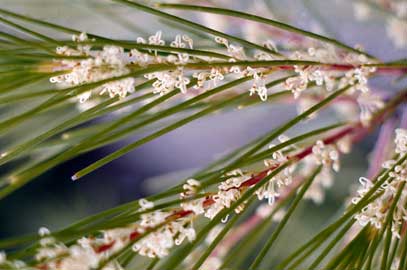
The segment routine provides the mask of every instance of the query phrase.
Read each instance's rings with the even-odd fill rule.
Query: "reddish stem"
[[[363,127],[361,123],[360,122],[343,129],[336,133],[328,137],[323,140],[324,144],[332,144],[347,135],[354,133],[353,141],[356,141],[365,136],[370,130],[370,129]],[[398,98],[390,102],[389,107],[385,110],[380,112],[380,114],[376,115],[372,124],[376,124],[382,122],[387,115],[392,111],[401,103],[407,99],[407,92],[399,94]],[[239,188],[252,186],[256,184],[266,177],[269,172],[277,168],[282,164],[277,164],[258,173],[242,183]],[[185,217],[193,213],[193,211],[180,209],[174,212],[166,218],[166,221],[170,221]],[[301,160],[312,153],[312,146],[310,146],[300,152],[288,158],[289,160],[296,161]],[[101,246],[97,249],[97,252],[103,252],[108,250],[114,246],[115,240],[109,243]],[[136,241],[142,234],[137,231],[133,231],[129,236],[129,241]],[[208,196],[203,203],[203,207],[208,207],[216,202],[211,196]],[[38,265],[37,267],[44,267],[44,265]]]
[[[388,66],[388,67],[383,66],[381,67],[377,67],[375,72],[373,72],[377,74],[396,75],[398,76],[407,73],[407,67]],[[321,66],[323,66],[325,70],[338,71],[346,71],[351,70],[357,68],[363,67],[363,65],[338,64],[321,64]],[[276,67],[277,68],[281,70],[294,70],[294,66],[291,66],[284,65]]]
[[[221,256],[226,252],[245,235],[254,229],[264,218],[256,212],[247,220],[241,224],[229,234],[227,236],[221,243],[213,252],[210,256]],[[286,198],[290,193],[294,189],[301,185],[303,179],[298,178],[293,181],[294,182],[290,185],[290,189],[284,189],[281,195],[275,200],[280,201]]]
[[[97,253],[101,253],[110,249],[116,242],[117,241],[113,240],[112,241],[106,244],[104,244],[96,248],[95,247],[95,252]]]

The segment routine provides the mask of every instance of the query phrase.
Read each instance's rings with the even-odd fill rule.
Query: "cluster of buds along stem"
[[[57,48],[57,54],[68,57],[64,59],[55,59],[55,71],[65,71],[62,75],[51,77],[50,81],[64,88],[77,86],[107,80],[94,88],[80,93],[78,96],[80,103],[93,102],[92,95],[102,96],[106,94],[110,97],[117,97],[124,98],[128,95],[133,93],[136,85],[136,77],[132,76],[132,71],[151,66],[163,66],[159,70],[144,73],[144,78],[152,80],[152,92],[161,95],[174,91],[179,91],[186,94],[189,88],[207,90],[217,86],[227,79],[252,76],[252,83],[248,90],[250,95],[257,94],[262,101],[266,101],[271,90],[267,88],[267,78],[276,68],[272,66],[251,67],[249,63],[245,66],[229,64],[240,61],[249,62],[258,60],[257,54],[252,57],[247,55],[244,48],[231,43],[224,38],[216,37],[215,42],[223,46],[222,62],[226,58],[227,65],[217,65],[220,61],[213,57],[194,55],[193,40],[185,35],[176,35],[175,39],[167,47],[161,30],[147,39],[140,37],[136,39],[139,46],[155,46],[159,48],[135,49],[129,49],[114,45],[106,45],[101,48],[92,47],[92,40],[84,33],[72,39],[79,44],[74,48],[66,46]],[[319,99],[323,99],[330,91],[351,84],[351,88],[348,92],[360,107],[360,118],[367,126],[373,113],[384,106],[379,96],[372,94],[368,87],[368,77],[377,70],[373,67],[364,65],[372,63],[366,56],[353,53],[342,54],[331,48],[314,48],[310,47],[306,52],[296,51],[292,56],[276,55],[262,51],[262,59],[271,60],[307,61],[315,63],[311,65],[297,65],[276,67],[283,70],[294,71],[297,75],[286,79],[285,88],[292,91],[301,111],[312,105]],[[175,51],[165,55],[158,53],[160,45],[168,51],[172,48],[185,51]],[[310,85],[315,84],[320,90],[316,92]],[[205,67],[199,68],[200,63],[205,63]],[[199,67],[189,68],[188,64]],[[263,55],[271,55],[268,59]],[[79,57],[69,59],[70,56]]]
[[[383,167],[388,173],[387,179],[375,190],[374,194],[379,196],[367,205],[358,213],[354,217],[361,226],[371,225],[378,229],[382,229],[385,225],[389,226],[386,221],[391,214],[391,230],[394,237],[401,238],[400,234],[402,227],[407,223],[407,189],[406,185],[407,179],[407,160],[404,160],[407,153],[407,129],[397,129],[395,140],[395,152],[399,159],[391,159],[384,162]],[[375,187],[375,183],[364,177],[359,178],[361,185],[357,192],[359,194],[351,200],[353,204],[359,203],[362,199],[366,199],[366,195],[371,189]],[[380,175],[376,181],[378,181],[384,176]],[[398,161],[404,159],[403,162]],[[394,209],[392,213],[390,209]],[[400,193],[399,197],[396,196]]]

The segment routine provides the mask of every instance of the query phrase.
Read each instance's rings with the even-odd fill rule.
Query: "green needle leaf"
[[[371,58],[375,58],[368,54],[348,46],[337,40],[330,38],[311,32],[300,29],[293,26],[269,19],[251,14],[233,10],[213,7],[209,7],[193,5],[177,4],[173,4],[160,3],[156,4],[157,7],[177,9],[189,10],[201,12],[205,12],[230,16],[237,17],[270,25],[284,30],[302,35],[331,44],[343,49],[359,54],[365,54]]]
[[[302,199],[305,193],[308,189],[317,175],[321,172],[322,166],[319,166],[307,180],[302,187],[299,192],[295,197],[293,202],[287,211],[287,212],[269,239],[264,246],[251,265],[249,269],[252,270],[257,269],[260,265],[260,264],[267,254],[277,238],[281,232],[284,228],[290,217]]]

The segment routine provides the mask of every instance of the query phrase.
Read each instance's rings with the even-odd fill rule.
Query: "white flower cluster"
[[[76,50],[65,46],[57,48],[57,53],[61,55],[72,56],[85,56],[85,59],[75,60],[64,60],[60,61],[60,69],[69,71],[68,73],[56,76],[50,78],[50,82],[58,84],[63,87],[71,87],[103,80],[128,74],[130,70],[126,67],[131,61],[129,53],[125,53],[123,48],[116,46],[104,46],[102,50],[91,50],[90,46],[79,45]],[[78,96],[80,102],[82,103],[88,100],[94,91],[101,95],[106,93],[111,97],[119,96],[123,98],[129,93],[134,92],[135,78],[130,77],[106,83],[97,87],[91,91],[84,92]],[[85,34],[81,34],[78,38],[74,38],[75,41],[82,42],[89,40]]]
[[[256,194],[259,200],[267,199],[269,205],[272,205],[280,195],[279,189],[284,186],[289,186],[292,182],[292,174],[296,166],[289,166],[281,172],[274,176],[270,178],[270,180],[257,190]],[[283,150],[279,150],[274,152],[273,151],[271,158],[263,161],[265,166],[270,169],[267,173],[268,176],[271,172],[272,174],[273,169],[282,164],[288,161],[288,158],[283,154]],[[269,148],[274,147],[274,145],[270,145]],[[282,139],[280,136],[280,141]]]
[[[193,88],[204,90],[218,86],[225,78],[229,74],[239,77],[253,76],[253,84],[249,90],[250,95],[257,94],[263,101],[267,99],[267,90],[265,80],[267,68],[242,68],[238,66],[224,67],[212,67],[207,70],[192,72],[184,68],[185,64],[201,62],[211,62],[213,58],[201,56],[192,56],[184,52],[174,52],[166,56],[159,55],[157,50],[149,49],[145,53],[133,48],[129,51],[117,46],[105,46],[101,50],[93,49],[89,43],[81,44],[89,41],[85,33],[73,38],[78,44],[77,48],[73,49],[66,46],[57,48],[57,54],[68,56],[83,56],[84,60],[58,60],[58,70],[67,70],[66,74],[53,77],[49,80],[64,87],[80,85],[129,74],[131,66],[144,67],[155,64],[173,64],[175,68],[163,71],[158,71],[145,74],[144,77],[148,79],[155,79],[153,86],[153,92],[162,95],[178,89],[185,94],[193,77],[197,80]],[[134,91],[135,78],[130,77],[106,83],[90,91],[85,92],[79,96],[80,102],[88,101],[93,93],[103,94],[108,93],[110,97],[118,96],[123,97]],[[232,62],[250,60],[246,55],[243,47],[232,44],[224,38],[216,37],[214,41],[225,47],[226,51],[221,52],[230,57],[227,61]],[[147,39],[137,37],[137,43],[165,47],[166,43],[162,36],[163,32],[159,31]],[[177,35],[169,45],[174,48],[193,49],[193,40],[185,35]],[[262,60],[270,60],[275,59],[270,55],[264,52],[255,54],[255,59]],[[274,48],[268,41],[266,47]]]
[[[266,86],[264,70],[265,72],[267,69],[247,67],[246,69],[242,69],[241,67],[237,66],[233,66],[229,68],[212,68],[210,72],[205,71],[199,72],[194,73],[193,77],[198,78],[197,87],[203,87],[208,79],[212,83],[208,84],[211,87],[216,87],[218,83],[224,79],[226,74],[232,74],[238,77],[253,76],[253,83],[249,90],[250,95],[257,94],[262,101],[267,101],[268,90]],[[224,38],[220,37],[215,37],[215,42],[222,45],[226,47],[227,50],[226,54],[230,57],[229,62],[234,62],[238,61],[249,60],[249,59],[246,55],[243,47],[234,44],[230,44],[228,40]],[[275,59],[268,54],[264,52],[260,52],[262,53],[257,53],[254,57],[258,60],[270,60]]]
[[[149,53],[143,53],[136,49],[126,51],[121,47],[109,45],[100,50],[93,49],[90,45],[81,45],[80,42],[88,41],[86,34],[82,34],[78,37],[74,36],[73,40],[79,42],[77,49],[73,49],[66,46],[57,48],[57,53],[61,55],[70,56],[82,56],[86,58],[82,60],[60,60],[58,69],[70,71],[68,73],[50,78],[51,83],[57,83],[63,87],[74,86],[112,78],[129,74],[130,72],[129,65],[144,66],[160,63],[170,63],[179,65],[178,69],[162,72],[157,72],[146,74],[145,77],[149,79],[157,79],[153,85],[154,89],[154,93],[164,94],[175,89],[180,89],[184,94],[190,79],[184,75],[182,65],[190,62],[190,58],[189,54],[183,53],[171,54],[166,57],[157,56],[157,51],[150,50]],[[84,102],[90,99],[93,91],[101,95],[108,93],[110,97],[120,96],[122,99],[128,94],[134,92],[135,78],[129,77],[109,82],[104,84],[90,91],[84,93],[79,96],[80,102]],[[163,46],[165,42],[162,38],[162,34],[160,30],[154,35],[149,37],[148,42],[141,37],[137,38],[137,43],[144,44]],[[181,36],[177,35],[170,46],[180,48],[192,48],[193,40],[185,35]]]
[[[357,214],[354,217],[361,226],[372,225],[378,229],[382,228],[387,218],[388,212],[391,204],[395,203],[395,209],[393,213],[392,220],[391,229],[394,237],[400,238],[399,233],[403,224],[407,221],[407,189],[406,185],[401,192],[401,196],[397,202],[393,202],[402,182],[407,182],[407,161],[405,161],[401,164],[394,166],[397,161],[395,160],[390,160],[383,163],[383,168],[388,169],[394,168],[389,174],[390,178],[385,181],[375,193],[376,194],[382,193],[378,198],[371,202],[366,206]],[[396,132],[395,145],[396,143],[396,152],[403,155],[407,153],[407,129],[398,129]],[[357,204],[374,185],[370,180],[362,176],[359,180],[361,187],[357,190],[358,195],[351,200],[353,204]]]
[[[299,98],[302,92],[307,89],[309,83],[314,82],[317,86],[321,86],[325,84],[326,89],[329,91],[333,90],[335,85],[335,76],[338,72],[332,72],[327,70],[323,70],[321,67],[315,66],[294,66],[294,70],[298,75],[294,77],[288,78],[285,83],[286,90],[291,90],[293,94],[295,99]],[[289,59],[296,60],[320,61],[324,62],[329,61],[335,62],[338,58],[336,54],[333,50],[327,49],[318,48],[318,49],[312,47],[306,52],[295,51]]]
[[[143,256],[154,257],[163,257],[168,255],[170,249],[175,245],[179,245],[186,239],[190,241],[194,241],[196,233],[191,220],[200,214],[212,219],[224,208],[229,208],[233,202],[240,198],[241,189],[239,189],[242,183],[250,178],[244,175],[240,170],[235,170],[226,174],[227,179],[219,185],[217,193],[209,198],[210,202],[205,204],[208,198],[189,199],[193,196],[196,195],[200,187],[199,181],[189,178],[183,186],[184,191],[180,195],[185,201],[180,204],[183,214],[165,212],[158,210],[142,214],[141,219],[137,224],[137,231],[140,235],[148,231],[148,234],[133,245],[133,250]],[[139,202],[142,211],[150,209],[154,207],[154,203],[142,198]],[[238,213],[243,209],[244,204],[234,210]]]
[[[372,202],[371,202],[358,213],[354,217],[362,227],[369,224],[373,225],[376,229],[381,229],[384,224],[387,217],[389,207],[393,202],[394,197],[396,194],[400,181],[395,179],[391,182],[386,182],[380,187],[379,191],[384,192],[381,196]],[[407,202],[407,192],[405,187],[400,198],[396,204],[392,219],[392,227],[391,229],[394,236],[400,238],[399,232],[401,227],[407,220],[407,210],[405,206]],[[358,191],[359,196],[352,199],[352,203],[357,204],[371,188],[373,184],[369,179],[362,177],[359,180],[362,186]],[[404,174],[404,181],[406,181],[406,174]],[[407,164],[403,165],[407,167]]]
[[[384,209],[384,200],[380,199],[381,200],[376,200],[372,202],[359,213],[355,215],[355,219],[357,220],[361,226],[365,226],[370,223],[375,227],[380,229],[385,218],[385,213],[382,212],[382,209]],[[365,195],[371,188],[373,184],[370,180],[364,177],[359,177],[359,181],[361,185],[357,192],[359,197],[352,198],[352,203],[357,204]]]
[[[199,181],[189,178],[183,186],[184,191],[181,194],[181,199],[187,199],[180,204],[184,214],[180,216],[176,213],[170,213],[157,210],[149,213],[145,213],[141,215],[141,219],[137,224],[137,233],[142,234],[148,232],[148,234],[133,245],[133,250],[143,256],[154,257],[163,257],[168,255],[170,249],[176,245],[182,244],[185,239],[193,241],[196,235],[192,222],[193,218],[199,215],[203,215],[211,219],[215,217],[222,209],[230,207],[233,202],[240,198],[240,185],[249,178],[243,174],[239,169],[226,174],[227,179],[219,185],[217,193],[210,198],[211,202],[205,205],[205,201],[209,198],[188,199],[197,194],[200,187]],[[138,200],[142,210],[147,210],[154,207],[153,203],[144,199]],[[237,213],[241,211],[244,206],[240,205],[236,210]]]
[[[250,95],[257,94],[262,101],[267,100],[268,92],[266,85],[267,75],[274,69],[270,67],[243,67],[239,66],[209,67],[200,71],[194,71],[184,66],[189,64],[210,63],[214,60],[210,57],[191,55],[186,52],[175,51],[165,55],[159,54],[157,49],[149,47],[143,50],[133,49],[126,49],[116,46],[107,45],[100,49],[93,49],[90,41],[85,33],[73,38],[78,44],[75,49],[66,46],[57,48],[57,54],[68,56],[79,56],[85,59],[72,59],[56,60],[55,70],[67,72],[62,75],[52,77],[50,81],[64,87],[78,86],[88,83],[96,83],[102,80],[112,80],[78,95],[80,103],[88,101],[93,94],[125,97],[133,91],[137,80],[130,75],[131,69],[155,65],[168,66],[168,69],[144,74],[145,79],[153,80],[153,93],[163,95],[176,90],[182,93],[187,93],[192,81],[196,81],[192,87],[204,91],[218,86],[227,76],[240,78],[250,76],[254,79],[249,90]],[[367,78],[375,69],[371,67],[364,67],[363,64],[369,63],[367,58],[361,54],[340,54],[332,48],[310,48],[306,53],[296,52],[290,57],[281,56],[277,57],[266,52],[256,53],[254,59],[261,60],[285,59],[314,61],[339,64],[339,70],[334,66],[325,66],[313,65],[305,66],[295,65],[294,69],[298,76],[288,78],[285,83],[286,88],[292,91],[297,100],[310,83],[314,83],[318,86],[323,86],[327,91],[319,92],[315,99],[310,99],[307,95],[298,102],[301,109],[307,108],[326,96],[328,92],[346,85],[352,85],[353,91],[347,91],[351,93],[356,92],[361,93],[358,99],[361,109],[361,117],[366,124],[374,111],[382,106],[381,102],[376,96],[370,97],[368,93]],[[216,37],[215,42],[222,45],[222,53],[229,57],[228,61],[232,63],[239,61],[250,61],[254,58],[246,55],[243,47],[232,44],[224,38]],[[168,46],[179,49],[193,49],[193,40],[185,35],[177,35]],[[147,39],[137,37],[137,43],[141,45],[165,46],[166,42],[163,38],[162,31],[158,32]],[[272,42],[267,42],[265,46],[271,50],[276,50]],[[345,69],[341,70],[341,64],[348,65]],[[113,79],[122,76],[117,80]]]
[[[340,168],[339,160],[340,154],[346,154],[350,152],[352,142],[350,136],[345,136],[333,144],[327,145],[322,142],[324,141],[317,141],[315,145],[312,148],[312,154],[308,156],[303,160],[302,165],[303,165],[300,169],[299,175],[310,175],[315,170],[317,165],[323,165],[321,172],[316,176],[313,182],[304,195],[304,199],[310,199],[316,203],[320,203],[324,200],[325,192],[324,190],[331,187],[334,180],[333,171],[338,172]]]
[[[344,87],[342,86],[350,85],[352,86],[350,90],[350,92],[355,91],[360,91],[361,93],[365,93],[369,92],[368,82],[368,78],[370,74],[374,73],[377,69],[374,67],[366,67],[362,66],[357,68],[352,69],[345,73],[345,77],[342,77],[339,84],[339,87]],[[366,63],[368,63],[367,60]]]
[[[212,219],[221,211],[225,208],[230,208],[231,204],[237,200],[241,197],[241,192],[240,188],[242,183],[251,178],[246,175],[240,170],[234,170],[226,174],[227,179],[218,186],[218,191],[212,198],[214,202],[205,210],[205,216]],[[234,209],[236,213],[240,213],[244,208],[244,204],[243,204]],[[224,218],[227,219],[227,217]]]
[[[184,202],[182,202],[180,206],[186,211],[191,211],[196,215],[200,215],[204,213],[205,212],[204,205],[205,198],[200,198],[198,199],[191,200]],[[194,179],[188,179],[184,185],[183,186],[184,192],[181,193],[181,197],[182,199],[189,198],[194,195],[197,194],[198,189],[200,188],[200,182]]]
[[[232,44],[229,44],[228,40],[224,38],[220,37],[215,37],[215,42],[216,42],[225,46],[227,49],[228,54],[234,59],[237,60],[243,60],[247,59],[243,47]]]
[[[334,171],[338,172],[340,168],[339,157],[339,152],[336,146],[334,145],[325,145],[323,141],[319,140],[318,140],[312,149],[313,155],[309,156],[314,159],[315,163],[322,166],[330,168],[331,166]]]
[[[254,69],[250,67],[247,67],[248,74],[246,75],[253,76],[254,81],[252,86],[249,90],[250,95],[257,94],[262,101],[266,101],[268,96],[268,90],[266,86],[266,83],[264,79],[264,75],[262,73],[259,69]]]
[[[297,51],[290,57],[295,60],[303,60],[336,63],[338,69],[329,67],[317,66],[294,66],[294,70],[298,75],[288,78],[285,82],[285,88],[293,93],[294,98],[297,99],[297,109],[300,114],[311,107],[327,96],[332,89],[339,89],[349,85],[350,87],[346,94],[357,101],[355,105],[351,102],[351,106],[359,105],[360,111],[359,117],[362,124],[366,126],[369,125],[373,114],[384,106],[384,104],[380,97],[374,94],[369,90],[368,81],[368,77],[376,71],[376,67],[362,66],[365,64],[371,64],[370,60],[363,54],[359,54],[350,53],[343,55],[331,48],[309,48],[307,53]],[[320,88],[314,89],[310,89],[305,96],[304,91],[308,88],[310,83],[314,83],[317,86],[322,86],[325,91]],[[334,108],[341,112],[343,105]],[[314,113],[308,117],[312,118],[317,115]],[[352,118],[356,117],[356,109],[354,114],[352,114]],[[341,64],[345,69],[341,71]],[[348,116],[350,110],[346,110]]]
[[[49,230],[45,228],[40,228],[39,233],[41,238],[39,242],[40,246],[35,254],[35,258],[39,263],[38,265],[40,269],[78,270],[88,270],[97,267],[99,263],[109,255],[123,247],[127,241],[131,229],[115,229],[103,232],[103,237],[92,237],[88,238],[84,237],[80,239],[74,244],[68,247],[64,243],[60,242],[50,234]],[[102,268],[104,270],[122,270],[121,266],[116,261],[112,261]],[[21,265],[21,269],[26,269],[21,262],[16,262]]]
[[[290,58],[294,60],[302,60],[324,62],[330,62],[338,64],[349,65],[354,66],[354,67],[345,72],[345,76],[341,76],[342,72],[328,67],[312,66],[294,66],[294,69],[298,76],[289,78],[286,80],[285,85],[287,89],[293,91],[294,98],[298,98],[301,94],[308,86],[309,83],[313,82],[318,86],[324,86],[328,93],[329,92],[336,88],[341,88],[347,85],[351,85],[353,91],[359,91],[364,93],[370,91],[367,84],[369,75],[376,71],[376,68],[372,67],[359,66],[361,65],[370,63],[366,56],[362,54],[349,53],[344,56],[340,54],[332,48],[314,48],[312,47],[308,49],[307,53],[296,51]],[[337,80],[338,76],[342,78],[338,82]]]
[[[310,175],[317,165],[323,165],[322,171],[316,178],[307,192],[305,197],[313,200],[318,203],[322,202],[324,195],[324,189],[332,186],[333,178],[331,170],[339,171],[339,153],[349,153],[351,145],[351,140],[349,136],[345,136],[333,144],[325,145],[323,141],[319,141],[312,148],[312,154],[307,156],[303,161],[303,165],[300,169],[300,175]],[[226,174],[227,179],[219,185],[217,193],[211,197],[212,202],[205,205],[207,198],[196,199],[182,203],[181,205],[185,211],[191,211],[196,215],[204,214],[208,218],[212,219],[222,210],[231,206],[231,204],[241,197],[242,188],[242,184],[252,178],[239,170],[235,170]],[[269,205],[272,205],[280,195],[280,189],[288,186],[292,183],[293,177],[293,173],[296,168],[295,164],[289,166],[276,175],[272,177],[261,187],[255,193],[259,200],[267,199]],[[268,170],[264,172],[264,177],[272,173],[274,169],[288,161],[290,159],[284,154],[285,148],[272,153],[271,158],[264,160],[265,165]],[[184,186],[184,191],[181,197],[184,198],[196,193],[196,187],[200,186],[196,180],[190,179]],[[235,211],[237,214],[243,210],[244,205],[242,203]],[[278,141],[283,142],[289,139],[287,136],[280,136]],[[275,145],[269,145],[270,149]]]
[[[186,200],[180,204],[182,210],[172,211],[153,210],[154,203],[145,199],[140,199],[139,203],[141,212],[139,221],[131,224],[127,227],[107,230],[101,232],[101,236],[80,238],[75,244],[68,246],[52,237],[46,228],[40,228],[39,233],[42,238],[40,247],[35,257],[38,262],[50,269],[73,270],[83,270],[97,267],[99,263],[135,240],[141,235],[147,234],[133,244],[132,249],[143,256],[160,258],[168,255],[171,248],[181,244],[186,240],[193,241],[197,235],[192,222],[199,214],[212,219],[220,213],[223,209],[228,208],[241,197],[241,192],[246,188],[251,187],[242,184],[253,178],[238,169],[229,172],[224,175],[225,180],[219,184],[216,194],[197,199],[191,198],[201,190],[201,183],[194,179],[188,179],[184,185],[180,198]],[[263,187],[258,190],[256,194],[260,200],[266,198],[271,205],[279,195],[277,188],[289,185],[292,181],[292,173],[295,166],[291,166],[276,175]],[[318,142],[313,154],[323,164],[329,167],[336,162],[336,155],[332,154],[335,150]],[[269,170],[265,173],[269,173],[289,159],[282,153],[288,149],[284,148],[273,153],[270,159],[263,161]],[[105,266],[102,270],[117,270],[121,269],[119,264],[114,261]],[[234,210],[239,213],[245,208],[245,201]],[[396,142],[406,142],[400,131]],[[285,136],[279,136],[280,143],[289,139]],[[7,262],[3,253],[0,259]],[[227,215],[222,221],[227,221]]]
[[[208,88],[215,87],[219,84],[219,82],[223,81],[225,77],[224,75],[227,71],[227,69],[215,68],[211,68],[210,72],[206,71],[197,72],[193,73],[193,77],[197,79],[197,84],[193,87],[196,89],[204,88],[205,90],[208,86]]]
[[[310,175],[318,165],[323,165],[322,171],[316,178],[304,197],[314,200],[318,204],[323,200],[324,194],[323,190],[331,186],[333,181],[332,170],[339,171],[339,153],[349,153],[351,145],[351,137],[345,136],[333,144],[325,145],[322,141],[318,141],[312,148],[312,154],[308,155],[303,161],[303,165],[300,169],[300,175]],[[242,188],[242,184],[252,178],[239,170],[235,170],[226,174],[227,179],[219,185],[217,193],[210,198],[212,202],[204,205],[208,198],[202,198],[184,202],[181,205],[185,211],[191,211],[196,215],[204,214],[208,218],[212,219],[222,210],[229,207],[237,200],[241,197]],[[272,205],[280,195],[280,189],[288,186],[292,183],[293,177],[293,173],[296,168],[295,164],[289,166],[274,176],[255,192],[259,200],[267,199],[269,205]],[[267,171],[264,171],[264,177],[272,173],[274,169],[287,162],[289,159],[283,152],[288,149],[284,148],[272,153],[271,158],[264,160]],[[196,193],[196,188],[200,186],[198,181],[191,179],[184,185],[184,191],[181,195],[182,198],[186,198]],[[240,212],[244,209],[244,203],[235,209],[236,214]],[[283,142],[289,139],[287,136],[280,136],[278,141]],[[275,145],[269,145],[270,149]],[[296,148],[296,145],[290,147]]]
[[[176,89],[178,89],[183,93],[187,93],[187,86],[190,82],[189,76],[185,76],[184,71],[183,65],[188,63],[191,59],[190,55],[186,53],[178,53],[175,55],[171,54],[165,58],[158,57],[155,51],[155,62],[160,63],[165,62],[175,64],[179,66],[175,70],[155,72],[144,75],[148,79],[157,79],[153,84],[154,92],[163,95]],[[186,35],[177,35],[174,40],[170,45],[171,47],[180,48],[185,48],[189,47],[191,50],[193,47],[193,42],[191,38]],[[158,45],[162,46],[165,45],[165,41],[162,38],[162,34],[159,30],[155,35],[149,37],[148,44],[153,45]],[[146,42],[143,38],[138,38],[138,43],[145,44]],[[151,60],[149,64],[153,63]]]
[[[39,228],[39,234],[41,237],[40,246],[37,250],[35,258],[39,266],[45,269],[74,270],[88,270],[98,267],[99,263],[106,259],[117,251],[121,250],[140,235],[146,233],[148,234],[131,246],[133,250],[143,256],[154,257],[162,257],[168,255],[170,249],[175,245],[180,245],[186,240],[193,241],[196,235],[192,222],[193,217],[179,216],[175,213],[157,210],[141,214],[138,222],[122,228],[118,228],[101,231],[100,235],[96,237],[84,237],[78,240],[72,245],[68,246],[54,238],[46,228]],[[0,253],[0,265],[5,264],[11,265],[17,269],[24,269],[25,264],[19,261],[7,261],[5,253]],[[139,199],[140,211],[145,211],[154,207],[154,203],[145,199]],[[121,266],[114,260],[103,267],[103,270],[122,270]],[[192,180],[188,182],[194,184]]]
[[[183,218],[178,218],[172,221],[168,221],[172,214],[160,211],[155,211],[150,213],[142,214],[137,231],[141,234],[146,232],[150,229],[154,229],[148,233],[148,234],[133,245],[133,250],[143,256],[147,256],[152,258],[156,257],[160,258],[169,255],[169,250],[176,245],[180,245],[186,239],[192,241],[195,239],[196,235],[194,228],[193,229],[191,218],[187,217]]]
[[[238,66],[226,67],[212,67],[208,70],[193,72],[185,69],[184,66],[189,63],[195,63],[199,61],[212,62],[211,57],[193,56],[184,52],[173,52],[166,56],[159,55],[157,50],[152,49],[142,52],[136,49],[126,50],[122,47],[109,45],[99,49],[93,49],[86,34],[82,33],[78,36],[74,36],[73,40],[79,43],[75,49],[66,46],[57,48],[58,55],[84,57],[84,59],[72,59],[56,60],[55,70],[62,71],[67,71],[67,73],[50,78],[51,83],[56,83],[62,87],[70,87],[95,82],[129,74],[131,66],[144,67],[155,64],[170,64],[176,67],[163,71],[158,71],[145,74],[144,77],[150,80],[155,79],[153,86],[153,92],[162,95],[177,90],[186,93],[192,78],[197,78],[195,89],[205,89],[216,87],[229,73],[239,77],[248,76],[253,76],[254,81],[249,94],[257,93],[263,101],[267,99],[267,91],[262,70],[250,68],[242,69]],[[106,93],[111,97],[119,96],[123,98],[134,91],[135,78],[129,76],[128,78],[113,80],[79,95],[79,101],[82,103],[89,100],[93,92],[102,95]],[[224,38],[216,37],[214,41],[225,46],[230,63],[242,60],[248,60],[243,47],[231,44]],[[186,35],[177,35],[169,46],[174,48],[193,49],[193,40]],[[142,37],[137,38],[137,43],[164,47],[166,43],[162,36],[162,32],[158,31],[155,35],[150,36],[147,41]]]

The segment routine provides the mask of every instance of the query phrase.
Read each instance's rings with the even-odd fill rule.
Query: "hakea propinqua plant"
[[[74,174],[71,179],[77,180],[144,144],[193,121],[216,112],[268,103],[296,104],[299,115],[226,156],[167,190],[105,211],[53,232],[41,227],[36,235],[0,240],[0,269],[79,270],[164,269],[407,269],[407,90],[401,86],[395,92],[372,88],[368,80],[376,75],[397,79],[407,74],[407,62],[403,60],[385,63],[359,48],[350,47],[336,40],[263,17],[222,8],[164,3],[145,5],[135,1],[113,0],[127,8],[145,12],[192,29],[170,37],[161,31],[129,41],[117,40],[84,32],[0,9],[0,22],[28,36],[0,32],[1,89],[0,102],[7,112],[7,105],[23,102],[31,106],[3,117],[0,126],[1,136],[10,143],[2,146],[0,164],[9,171],[1,178],[0,198],[3,198],[51,168],[79,155],[147,130],[148,134],[130,143]],[[351,147],[379,128],[380,130],[367,175],[359,179],[361,185],[348,201],[342,215],[306,243],[280,261],[266,262],[265,257],[275,250],[277,240],[299,204],[308,199],[320,204],[325,198],[325,190],[334,183],[334,173],[339,171],[341,156],[350,152]],[[273,33],[259,44],[168,13],[163,9],[175,9],[208,14],[217,14],[260,25],[259,31]],[[289,137],[283,134],[301,123],[318,117],[318,113],[327,108],[336,113],[330,124]],[[30,121],[42,125],[45,116],[51,115],[56,122],[30,137],[15,138],[15,134]],[[60,40],[31,29],[30,24],[67,34],[71,39]],[[396,26],[389,26],[397,46],[405,46],[405,38],[395,33]],[[357,2],[355,9],[358,18],[366,17],[364,6]],[[208,39],[194,38],[197,32],[208,35]],[[113,114],[114,118],[104,119],[107,114]],[[68,116],[61,108],[70,110]],[[158,122],[165,119],[171,123]]]

